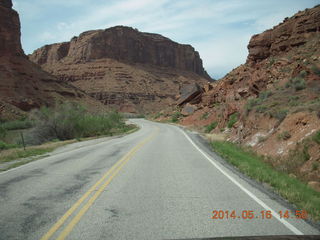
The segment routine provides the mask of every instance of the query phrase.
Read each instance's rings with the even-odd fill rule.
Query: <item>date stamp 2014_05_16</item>
[[[235,211],[237,210],[213,210],[210,218],[215,220],[215,219],[219,220],[226,219],[246,219],[244,220],[251,219],[273,219],[274,217],[272,211],[268,210],[257,211],[249,210]],[[280,218],[285,219],[302,219],[306,220],[308,218],[308,214],[306,210],[298,210],[294,211],[284,210],[285,211],[281,211],[275,212],[278,214]]]

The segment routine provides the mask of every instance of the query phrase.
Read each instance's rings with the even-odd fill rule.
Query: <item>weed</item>
[[[271,57],[269,60],[268,67],[271,67],[275,62],[275,58]]]
[[[285,140],[283,141],[290,139],[291,138],[291,134],[287,131],[285,131],[279,134],[278,135],[278,139],[281,140]]]
[[[315,65],[314,64],[311,68],[312,72],[317,75],[320,76],[320,68]]]
[[[217,127],[218,123],[219,122],[215,121],[205,127],[205,132],[208,133],[210,132]]]
[[[23,120],[18,120],[5,122],[1,124],[2,128],[4,128],[6,130],[12,130],[23,129],[27,129],[32,127],[32,122],[29,120],[21,119]]]
[[[309,74],[304,70],[302,70],[301,72],[300,70],[299,77],[304,78]]]
[[[312,170],[315,171],[319,169],[319,163],[317,162],[313,162],[312,165]]]
[[[209,113],[207,112],[203,114],[200,118],[200,120],[204,120],[208,118],[209,117]]]
[[[286,83],[285,87],[287,88],[292,87],[297,91],[298,91],[302,90],[306,88],[306,83],[304,79],[302,77],[298,76],[299,77],[296,77],[290,80],[290,81]]]
[[[263,105],[261,106],[257,106],[256,111],[259,113],[263,113],[267,111],[268,109],[268,107]]]
[[[264,100],[265,100],[273,94],[271,91],[262,91],[264,92],[260,92],[259,97],[259,99]]]
[[[269,184],[273,189],[290,202],[296,205],[297,208],[304,209],[316,220],[320,220],[320,194],[303,183],[298,179],[292,178],[287,174],[276,170],[262,160],[263,158],[251,152],[245,150],[234,144],[227,142],[218,142],[212,142],[212,148],[230,163],[237,167],[240,171],[252,178],[256,179],[257,181]]]
[[[163,116],[163,114],[159,112],[160,113],[157,113],[154,117],[154,119],[156,119],[162,116]]]
[[[230,117],[227,125],[228,128],[232,128],[234,125],[238,120],[238,115],[240,115],[236,112],[237,113],[233,113]]]
[[[6,136],[7,132],[5,128],[3,128],[0,124],[0,139],[2,139]]]
[[[258,143],[261,143],[266,141],[267,139],[267,137],[265,136],[259,136],[258,139]]]
[[[171,117],[171,122],[175,123],[179,122],[179,118],[183,115],[178,111],[174,113],[173,113]]]
[[[320,144],[320,130],[318,131],[317,131],[315,135],[313,137],[313,141],[314,141],[319,144]]]
[[[12,144],[8,144],[4,142],[0,141],[0,150],[4,150],[18,147],[18,145]]]
[[[286,118],[288,111],[289,110],[275,110],[270,112],[269,111],[270,116],[277,119],[281,122],[282,121]]]
[[[249,99],[246,104],[245,107],[245,109],[249,112],[256,106],[260,104],[262,101],[260,98],[257,98],[253,99]]]

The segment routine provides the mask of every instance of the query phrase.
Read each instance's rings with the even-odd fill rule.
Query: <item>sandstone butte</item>
[[[26,111],[45,105],[48,106],[52,105],[56,102],[68,100],[73,101],[80,101],[93,107],[99,107],[100,103],[88,96],[84,92],[69,84],[60,80],[41,69],[40,67],[29,60],[23,51],[20,40],[20,22],[18,13],[12,9],[12,4],[11,0],[2,0],[0,3],[0,119],[2,120],[19,118],[24,115]]]
[[[282,23],[262,33],[253,36],[248,45],[249,54],[246,63],[234,69],[223,78],[205,87],[205,91],[197,96],[197,102],[192,104],[193,98],[183,104],[181,112],[186,116],[180,120],[181,124],[190,126],[205,127],[214,122],[218,123],[217,127],[209,132],[208,137],[215,138],[225,136],[228,140],[252,147],[260,154],[273,157],[278,160],[270,163],[281,170],[293,172],[308,181],[314,180],[320,182],[320,166],[320,148],[318,144],[310,140],[310,137],[320,130],[320,5],[313,8],[301,11],[289,18],[285,18]],[[231,119],[236,119],[236,123],[232,124]]]
[[[59,43],[45,46],[36,50],[28,58],[62,81],[71,83],[105,104],[124,112],[141,113],[158,111],[169,105],[173,105],[181,87],[187,84],[198,84],[202,86],[211,79],[204,69],[198,52],[190,45],[179,44],[161,35],[141,32],[130,27],[118,26],[111,28],[84,32],[77,37],[72,38],[70,42]]]

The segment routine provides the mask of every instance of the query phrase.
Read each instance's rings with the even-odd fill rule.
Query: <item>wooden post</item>
[[[26,150],[26,148],[23,134],[24,133],[20,132],[21,137],[24,150]]]

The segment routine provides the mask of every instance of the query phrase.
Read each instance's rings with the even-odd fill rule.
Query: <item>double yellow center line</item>
[[[158,133],[159,129],[139,143],[133,148],[122,158],[95,183],[73,206],[58,220],[46,234],[42,236],[40,240],[49,240],[60,228],[65,222],[79,207],[95,190],[95,193],[83,206],[69,223],[62,231],[56,240],[63,240],[67,237],[78,222],[104,190],[123,167],[133,156],[138,150],[142,148],[145,144],[153,139],[157,133]]]

